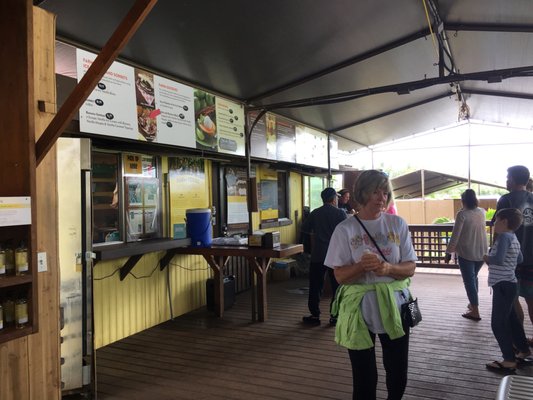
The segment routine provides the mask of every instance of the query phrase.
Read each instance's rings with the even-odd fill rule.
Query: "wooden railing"
[[[457,260],[455,256],[452,259],[449,264],[445,264],[445,252],[453,230],[453,223],[451,224],[409,225],[413,245],[418,259],[417,266],[435,268],[458,268]],[[492,243],[492,228],[487,221],[487,232],[489,243]]]

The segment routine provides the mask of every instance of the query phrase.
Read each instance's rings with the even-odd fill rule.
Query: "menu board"
[[[217,97],[216,100],[216,110],[218,129],[218,148],[219,152],[240,155],[245,155],[245,144],[244,111],[243,106],[223,98]]]
[[[114,61],[80,109],[80,131],[122,138],[211,151],[241,156],[245,155],[245,118],[243,106],[237,103],[140,69]],[[260,158],[327,168],[327,134],[296,124],[290,120],[267,112],[257,123],[251,135],[251,156]],[[95,54],[76,48],[77,76],[79,82],[96,58]],[[258,112],[252,112],[247,115],[250,127]]]
[[[282,161],[294,163],[296,162],[296,152],[295,129],[295,125],[292,121],[282,118],[277,117],[276,120],[276,125],[277,147],[276,151],[277,157],[275,158],[279,161]]]
[[[250,136],[251,148],[251,156],[259,158],[267,158],[267,147],[265,115],[263,115],[257,122],[252,131]],[[254,122],[259,114],[258,110],[247,113],[248,121],[248,126],[251,127]]]
[[[141,69],[114,62],[80,109],[80,131],[122,138],[212,151],[245,156],[244,108],[240,104],[162,77]],[[78,81],[80,81],[96,58],[95,54],[77,48],[76,52]]]
[[[296,125],[296,145],[298,149],[298,152],[296,156],[296,162],[300,164],[308,165],[325,168],[328,168],[328,139],[327,134],[301,125]]]
[[[133,68],[114,62],[80,108],[80,131],[131,139],[137,139],[138,135],[137,120],[136,114],[135,81]],[[77,71],[78,81],[80,81],[97,56],[77,48]]]
[[[157,142],[192,148],[196,147],[193,133],[194,129],[194,117],[193,88],[182,84],[156,75],[154,76],[155,92],[155,111],[157,122]]]
[[[338,145],[338,140],[330,136],[329,140],[330,164],[331,168],[335,169],[339,169]]]

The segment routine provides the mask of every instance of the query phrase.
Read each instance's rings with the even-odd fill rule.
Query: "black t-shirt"
[[[525,191],[514,191],[502,196],[497,203],[497,210],[504,208],[515,208],[520,210],[523,215],[523,223],[515,232],[516,235],[521,245],[521,250],[524,258],[522,263],[519,265],[526,266],[533,266],[533,193],[523,190]]]
[[[325,204],[320,207],[312,211],[310,215],[304,220],[302,227],[302,232],[308,234],[314,233],[314,239],[311,254],[311,262],[318,262],[322,263],[325,259],[332,233],[337,225],[347,217],[345,212],[330,204]]]

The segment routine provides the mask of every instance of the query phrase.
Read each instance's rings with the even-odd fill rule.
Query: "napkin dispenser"
[[[267,248],[271,248],[278,247],[280,244],[280,233],[279,231],[275,231],[273,232],[269,232],[265,233],[262,237],[262,247]]]

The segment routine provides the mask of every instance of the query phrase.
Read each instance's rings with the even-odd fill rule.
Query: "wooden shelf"
[[[0,343],[6,342],[15,339],[23,337],[34,333],[34,328],[30,325],[29,325],[21,329],[16,329],[14,326],[4,327],[4,329],[0,330]]]
[[[15,286],[27,284],[32,282],[33,280],[32,276],[30,275],[23,275],[21,276],[7,276],[0,278],[0,288],[14,287]]]

